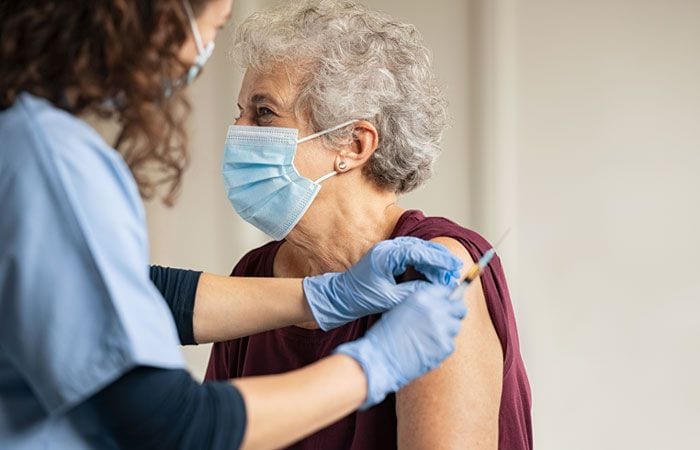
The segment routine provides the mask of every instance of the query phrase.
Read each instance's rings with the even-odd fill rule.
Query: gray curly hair
[[[363,172],[379,186],[400,194],[412,191],[431,177],[434,162],[439,154],[439,144],[447,122],[446,101],[441,87],[431,69],[431,56],[415,27],[349,1],[327,0],[303,0],[282,3],[275,7],[253,14],[238,27],[235,37],[233,54],[242,67],[266,72],[280,64],[301,72],[303,78],[295,104],[295,111],[305,113],[315,131],[331,128],[350,119],[363,119],[372,123],[379,132],[379,145]],[[351,139],[351,129],[346,129],[324,136],[328,145],[338,145]]]

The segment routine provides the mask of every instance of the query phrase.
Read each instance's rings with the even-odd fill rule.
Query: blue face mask
[[[190,4],[188,0],[183,0],[183,4],[187,13],[192,33],[194,38],[197,51],[197,56],[193,64],[186,73],[184,82],[188,85],[192,83],[212,54],[215,46],[214,41],[210,41],[205,47]]]
[[[213,53],[215,46],[214,41],[210,41],[205,47],[192,9],[189,0],[183,0],[182,3],[188,17],[193,38],[196,46],[197,54],[195,60],[185,74],[177,80],[168,82],[164,88],[166,97],[170,97],[175,89],[190,85],[195,79],[201,71],[203,67]]]
[[[335,175],[335,170],[314,181],[300,175],[294,166],[293,162],[298,144],[303,143],[352,124],[354,120],[298,140],[298,129],[233,125],[229,127],[225,145],[222,173],[228,197],[236,212],[246,221],[276,240],[285,238],[303,216],[317,195],[321,187],[320,183]]]

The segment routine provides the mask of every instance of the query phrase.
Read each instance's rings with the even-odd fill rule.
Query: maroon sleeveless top
[[[240,377],[281,373],[300,368],[329,355],[338,345],[361,337],[380,317],[376,315],[363,318],[328,332],[309,330],[293,326],[213,345],[206,380],[221,380]],[[499,450],[532,449],[531,410],[531,397],[529,384],[520,352],[516,325],[512,305],[500,259],[496,256],[483,274],[481,280],[489,313],[503,350],[504,357],[502,394],[499,421]],[[289,447],[296,450],[344,449],[353,450],[388,450],[397,448],[395,398],[392,393],[380,404],[366,411],[352,414]],[[490,247],[489,243],[479,235],[444,218],[424,216],[419,210],[404,212],[390,237],[411,236],[429,240],[439,237],[453,238],[462,244],[474,260],[478,260]],[[244,255],[234,269],[232,276],[272,277],[274,257],[283,242],[271,242]]]

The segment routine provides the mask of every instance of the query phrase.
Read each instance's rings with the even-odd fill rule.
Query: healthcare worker
[[[410,239],[379,243],[351,270],[298,280],[233,278],[153,267],[150,273],[167,301],[150,281],[144,211],[138,192],[148,195],[155,185],[150,175],[163,172],[176,189],[186,160],[183,126],[186,103],[183,93],[211,53],[216,32],[229,18],[232,0],[102,0],[96,3],[79,0],[1,1],[0,12],[0,449],[167,448],[226,449],[283,447],[359,408],[367,408],[436,366],[453,350],[453,339],[466,312],[462,302],[449,300],[459,263],[439,246]],[[314,319],[325,330],[361,316],[389,310],[362,339],[342,345],[331,356],[294,372],[223,383],[196,383],[185,370],[177,339],[201,342],[234,337]],[[81,118],[90,115],[116,119],[122,128],[114,150]],[[393,279],[411,265],[430,281],[398,284]]]

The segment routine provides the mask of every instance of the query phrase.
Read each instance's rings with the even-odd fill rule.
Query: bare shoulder
[[[466,293],[465,298],[468,308],[468,315],[457,338],[456,351],[440,367],[402,389],[397,395],[398,440],[400,449],[422,449],[445,448],[475,449],[498,448],[498,417],[502,387],[503,357],[502,348],[489,314],[481,283],[477,280]],[[457,240],[447,237],[436,237],[433,241],[443,245],[464,262],[463,277],[473,261],[469,253]]]
[[[474,263],[473,259],[469,253],[460,242],[453,238],[444,236],[432,239],[432,242],[438,243],[444,246],[454,255],[463,261],[464,265],[462,269],[462,278],[466,277],[466,272],[470,265]]]

